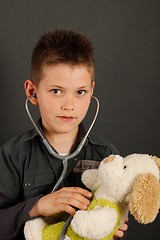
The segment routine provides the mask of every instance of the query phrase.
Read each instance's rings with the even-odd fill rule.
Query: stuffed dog
[[[78,210],[74,216],[68,228],[64,239],[93,240],[111,240],[119,227],[125,220],[129,212],[133,215],[137,222],[143,224],[147,224],[154,221],[159,211],[160,205],[160,185],[159,181],[160,165],[160,159],[155,157],[150,156],[147,154],[132,154],[124,157],[117,155],[111,155],[103,160],[97,169],[85,170],[82,175],[82,181],[88,189],[92,191],[94,196],[87,210]],[[38,218],[33,220],[26,222],[24,232],[26,240],[58,240],[59,236],[65,222],[61,222],[54,224],[48,224],[43,218]]]

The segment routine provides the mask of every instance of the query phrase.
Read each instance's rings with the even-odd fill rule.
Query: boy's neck
[[[77,130],[71,133],[57,134],[56,133],[52,134],[45,134],[46,137],[49,142],[59,154],[69,154],[71,150],[77,139],[78,132],[78,128]]]

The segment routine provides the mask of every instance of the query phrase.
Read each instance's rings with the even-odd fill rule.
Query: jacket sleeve
[[[7,197],[1,194],[0,195],[0,240],[7,240],[20,239],[24,239],[23,231],[24,225],[26,221],[32,219],[29,215],[29,212],[41,196],[35,197],[17,204],[13,204],[13,201],[11,200]]]

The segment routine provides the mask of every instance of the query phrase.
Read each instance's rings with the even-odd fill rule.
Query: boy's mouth
[[[58,116],[59,119],[66,122],[69,122],[75,119],[75,117],[69,116]]]

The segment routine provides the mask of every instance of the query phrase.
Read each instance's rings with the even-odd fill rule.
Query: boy
[[[51,216],[61,212],[66,212],[72,215],[75,213],[75,208],[82,209],[86,209],[92,194],[83,187],[81,180],[81,173],[88,167],[94,167],[105,157],[111,154],[118,154],[117,150],[113,145],[106,141],[90,134],[87,143],[76,158],[77,164],[74,168],[75,159],[69,161],[68,171],[61,188],[53,193],[51,193],[53,187],[56,183],[62,171],[62,162],[51,155],[44,146],[37,132],[33,129],[25,133],[12,139],[1,148],[0,153],[1,168],[0,169],[0,240],[18,239],[19,240],[24,239],[23,228],[26,221],[39,216]],[[72,31],[62,30],[54,30],[56,31],[46,33],[41,37],[34,50],[32,55],[31,70],[31,80],[26,80],[24,85],[27,96],[31,102],[39,107],[41,117],[38,123],[47,139],[57,152],[62,155],[66,155],[73,152],[82,138],[85,134],[85,130],[82,123],[89,107],[94,88],[94,69],[93,48],[91,42],[83,35]],[[122,230],[126,230],[127,227],[125,223],[120,230],[115,234],[120,237],[124,234]],[[87,159],[93,159],[88,162]]]

